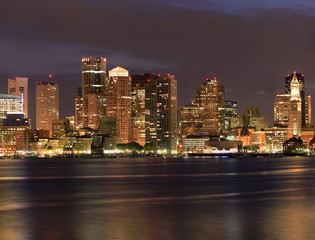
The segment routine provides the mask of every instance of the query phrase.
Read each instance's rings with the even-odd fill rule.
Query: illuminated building
[[[243,117],[241,115],[237,115],[237,116],[231,118],[230,123],[231,121],[231,129],[238,128],[242,128],[244,124],[243,121]]]
[[[266,148],[268,151],[279,152],[283,150],[283,143],[288,139],[292,137],[292,129],[287,127],[271,127],[273,128],[269,128],[265,129],[265,134]]]
[[[120,143],[130,143],[131,125],[131,79],[127,70],[119,66],[109,71],[109,77],[107,81],[106,88],[106,105],[107,103],[106,114],[107,116],[116,118],[116,135]]]
[[[304,116],[305,122],[304,127],[306,128],[310,128],[312,124],[311,123],[311,97],[312,96],[308,95],[306,96],[305,97],[304,114],[305,118]]]
[[[276,125],[285,126],[289,126],[289,119],[290,105],[290,101],[291,95],[289,94],[277,94],[276,99],[274,103],[274,124]]]
[[[65,154],[74,155],[82,155],[91,154],[91,146],[93,139],[91,136],[75,136],[73,137],[68,137],[65,142],[63,151]]]
[[[16,133],[16,152],[23,153],[30,153],[34,154],[36,152],[37,148],[31,148],[40,140],[38,139],[49,138],[49,132],[45,130],[38,130],[34,129],[34,130],[29,129],[26,129],[22,130],[17,130]]]
[[[204,109],[203,113],[201,117],[203,124],[203,128],[209,132],[209,134],[216,134],[223,130],[224,130],[224,113],[225,105],[224,86],[219,83],[216,78],[208,79],[204,84],[199,86],[197,90],[197,94],[194,97],[194,104],[196,104]]]
[[[311,113],[310,96],[305,96],[305,79],[303,74],[294,72],[286,77],[285,84],[285,90],[286,94],[291,94],[291,86],[293,78],[296,78],[299,84],[299,89],[301,101],[302,121],[302,127],[310,127],[311,125]]]
[[[224,120],[225,118],[224,125],[224,129],[226,130],[230,130],[232,128],[231,119],[237,117],[237,102],[235,101],[226,100],[225,103]]]
[[[303,151],[303,142],[301,138],[297,138],[293,137],[287,140],[283,143],[283,152],[288,154],[297,153],[302,153]]]
[[[192,152],[196,153],[201,152],[205,149],[206,143],[206,142],[210,140],[210,137],[208,136],[195,135],[191,135],[182,139],[183,143],[183,152]]]
[[[116,118],[114,117],[106,116],[102,116],[100,119],[99,132],[98,130],[99,134],[112,136],[116,136]]]
[[[145,88],[146,84],[153,82],[155,82],[158,77],[158,75],[157,74],[149,73],[143,73],[145,74],[135,75],[131,75],[131,94],[132,100],[131,111],[132,125],[136,126],[137,128],[137,137],[136,139],[132,133],[132,135],[134,139],[133,140],[137,142],[141,145],[143,146],[145,143]],[[131,127],[135,133],[136,131],[135,127]]]
[[[8,79],[8,94],[11,95],[19,96],[22,104],[22,111],[23,113],[24,111],[26,119],[28,116],[28,78],[24,77],[17,77],[14,79]]]
[[[50,134],[50,138],[52,135],[52,121],[55,119],[59,119],[59,87],[57,83],[45,82],[40,82],[36,83],[36,128],[39,129],[49,130]]]
[[[203,114],[204,107],[200,107],[196,104],[190,104],[192,105],[188,105],[181,107],[180,108],[180,121],[181,133],[183,136],[192,135],[196,135],[198,132],[203,126],[203,122],[201,117]]]
[[[75,126],[78,131],[81,128],[83,128],[83,104],[82,91],[82,87],[79,87],[75,98]]]
[[[93,129],[98,129],[99,125],[99,120],[100,116],[104,115],[106,110],[105,82],[106,80],[106,58],[94,58],[90,57],[88,58],[83,58],[82,61],[82,120],[79,116],[81,110],[80,107],[81,102],[80,97],[80,92],[78,92],[77,99],[78,107],[76,120],[78,121],[77,128],[81,127],[83,120],[83,127],[89,127]]]
[[[66,118],[64,119],[54,119],[52,122],[52,138],[56,139],[65,138],[68,133],[70,133],[70,120]]]
[[[12,155],[16,150],[16,132],[19,130],[24,130],[29,128],[29,120],[24,117],[24,113],[11,113],[13,114],[7,113],[5,118],[0,120],[0,153],[3,154],[8,155]]]
[[[260,112],[258,108],[254,107],[249,107],[251,108],[246,108],[245,111],[243,118],[245,128],[246,127],[251,128],[255,128],[256,131],[259,131],[268,127],[268,119],[264,117],[262,117]]]
[[[314,128],[302,128],[301,137],[304,143],[308,143],[313,139],[314,135]]]
[[[242,141],[236,140],[229,141],[224,138],[216,137],[210,137],[210,140],[207,141],[205,145],[205,150],[202,152],[212,154],[233,153],[237,153],[242,146]]]
[[[10,95],[4,94],[0,94],[0,118],[5,118],[7,113],[10,112],[17,112],[21,113],[22,111],[22,106],[21,101],[19,96]]]
[[[290,95],[291,93],[289,104],[290,102],[289,115],[289,127],[293,129],[292,130],[293,136],[301,136],[302,124],[302,103],[300,93],[300,86],[299,82],[295,73],[294,74],[291,84],[291,88]]]
[[[266,143],[265,142],[265,131],[256,131],[251,133],[252,137],[252,144],[255,145],[259,145],[259,146],[261,150],[265,148]]]
[[[146,85],[145,88],[145,109],[146,131],[146,143],[150,143],[155,145],[158,153],[171,154],[177,154],[177,82],[172,75],[166,75],[164,76],[160,76],[156,81]]]

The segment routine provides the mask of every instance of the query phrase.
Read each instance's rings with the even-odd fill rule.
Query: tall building
[[[7,113],[10,112],[22,112],[23,107],[22,106],[21,101],[19,96],[10,95],[4,94],[0,94],[0,119],[3,118],[5,118]]]
[[[192,135],[196,135],[203,126],[203,122],[201,117],[203,114],[204,107],[200,107],[196,104],[189,104],[191,105],[186,105],[182,107],[180,107],[180,121],[181,133],[183,136]]]
[[[312,124],[311,123],[311,97],[312,96],[309,95],[305,96],[304,115],[305,117],[304,116],[305,121],[305,125],[304,127],[306,128],[310,128]]]
[[[290,100],[289,122],[289,127],[293,129],[292,130],[293,136],[301,136],[302,126],[302,102],[300,94],[300,90],[301,88],[296,74],[294,72],[294,75],[291,83]]]
[[[157,152],[167,154],[177,154],[177,82],[174,78],[174,76],[168,75],[161,76],[155,81],[151,82],[145,86],[145,109],[146,131],[146,143],[150,143],[156,145]]]
[[[59,119],[59,87],[57,83],[45,82],[39,82],[37,83],[36,84],[36,127],[37,129],[41,129],[48,130],[50,134],[50,138],[52,135],[52,121],[56,119]]]
[[[277,125],[285,126],[289,126],[289,121],[290,105],[290,101],[291,95],[289,94],[280,94],[278,93],[276,97],[276,99],[274,103],[274,124]]]
[[[197,90],[197,94],[194,97],[194,103],[199,106],[205,108],[202,116],[203,126],[209,133],[218,133],[224,129],[224,111],[225,107],[224,90],[224,86],[219,83],[216,78],[208,79],[204,84],[199,86]]]
[[[8,94],[11,95],[19,96],[22,104],[22,111],[23,113],[24,111],[26,119],[28,116],[28,78],[24,77],[17,77],[14,79],[8,79]]]
[[[116,118],[116,135],[120,143],[129,143],[131,136],[131,79],[127,70],[119,66],[109,71],[109,77],[106,84],[106,114],[107,116]]]
[[[99,120],[100,116],[104,115],[106,110],[105,86],[106,82],[106,58],[94,58],[90,57],[88,58],[83,58],[82,61],[82,113],[83,127],[89,127],[93,129],[98,129],[99,125]]]
[[[309,111],[311,111],[309,106],[307,106],[307,96],[305,96],[305,79],[303,74],[294,72],[293,74],[287,75],[285,82],[285,88],[286,94],[291,94],[291,84],[293,80],[293,79],[295,76],[299,84],[299,89],[301,101],[302,117],[302,127],[305,128],[310,127],[311,125],[311,121]]]
[[[226,130],[230,130],[232,128],[231,125],[231,119],[237,117],[237,102],[235,101],[226,100],[225,103],[225,109],[224,113],[225,113],[224,117],[225,121],[224,128]]]
[[[150,83],[155,81],[158,77],[158,75],[157,74],[149,73],[143,73],[145,74],[135,75],[131,75],[131,93],[132,101],[131,110],[131,114],[133,129],[137,128],[138,136],[136,142],[137,142],[141,145],[145,145],[145,86]]]
[[[259,108],[253,107],[249,107],[251,108],[246,108],[245,111],[243,118],[244,120],[244,126],[248,128],[255,128],[256,131],[259,131],[268,127],[268,119],[262,116],[261,115]]]
[[[83,104],[82,91],[82,87],[79,87],[75,98],[75,127],[78,131],[81,128],[83,128]]]

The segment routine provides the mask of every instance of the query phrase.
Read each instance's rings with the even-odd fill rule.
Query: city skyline
[[[64,102],[61,117],[73,115],[73,101],[76,91],[71,85],[81,85],[81,65],[77,60],[87,56],[103,56],[108,58],[108,69],[120,65],[129,70],[131,74],[140,74],[144,72],[170,73],[175,75],[179,83],[179,106],[187,105],[196,86],[202,84],[205,78],[216,77],[226,86],[225,92],[238,102],[239,110],[245,110],[249,98],[253,106],[260,107],[262,113],[272,120],[272,107],[275,93],[282,92],[284,74],[291,73],[295,70],[305,74],[306,87],[311,95],[314,95],[313,80],[315,76],[313,50],[314,29],[315,21],[311,11],[313,4],[308,1],[273,2],[269,1],[235,1],[231,2],[221,1],[195,1],[191,3],[181,0],[171,1],[139,1],[127,2],[107,1],[81,1],[77,4],[71,1],[46,1],[45,4],[34,0],[26,2],[4,1],[2,8],[4,13],[1,17],[0,34],[0,45],[2,56],[0,72],[0,89],[6,89],[6,80],[18,76],[28,76],[30,84],[30,95],[35,92],[33,84],[39,81],[45,81],[48,74],[52,73],[55,80],[63,87],[60,94]],[[123,17],[116,19],[114,12],[120,11]],[[14,20],[8,14],[13,12],[17,13]],[[246,96],[242,95],[244,87],[248,90]],[[98,31],[98,38],[91,37]],[[124,4],[131,7],[121,9]],[[161,39],[158,35],[167,37]],[[34,105],[34,101],[29,104]]]

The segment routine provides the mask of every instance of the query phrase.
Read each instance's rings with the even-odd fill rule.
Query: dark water
[[[297,157],[286,158],[242,158],[235,159],[219,158],[149,159],[102,159],[0,160],[0,239],[10,240],[15,239],[50,239],[54,240],[63,239],[115,239],[138,240],[150,239],[154,240],[175,239],[275,239],[296,240],[315,239],[315,158]]]

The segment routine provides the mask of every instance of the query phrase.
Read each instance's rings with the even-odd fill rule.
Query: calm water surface
[[[315,239],[315,158],[299,157],[286,157],[282,158],[178,158],[160,159],[156,158],[138,159],[74,159],[0,160],[0,239],[9,240],[37,240],[77,239],[81,240],[108,239],[144,240],[191,239],[262,239],[271,240],[275,239],[298,240]]]

